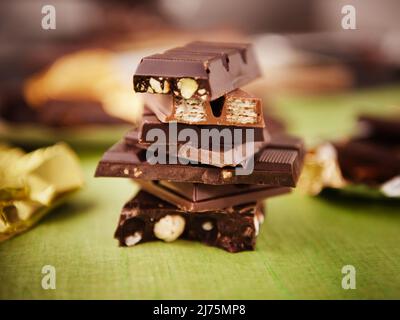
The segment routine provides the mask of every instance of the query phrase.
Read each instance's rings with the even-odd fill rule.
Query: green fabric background
[[[297,193],[268,200],[268,216],[261,230],[256,251],[233,254],[197,243],[180,240],[170,244],[158,242],[139,245],[133,248],[119,248],[113,237],[120,209],[125,201],[137,191],[136,185],[124,179],[94,179],[93,175],[100,153],[80,152],[87,183],[84,189],[65,205],[55,210],[31,231],[0,244],[0,298],[45,299],[254,299],[275,298],[279,299],[360,298],[400,298],[400,202],[367,201],[328,195],[314,198]],[[275,101],[278,113],[285,116],[289,122],[291,131],[306,137],[309,143],[346,134],[354,128],[354,116],[361,111],[384,113],[400,108],[400,87],[392,87],[324,97],[281,97]],[[41,289],[42,266],[52,264],[57,270],[57,290]],[[341,268],[349,263],[357,269],[357,289],[343,291]]]

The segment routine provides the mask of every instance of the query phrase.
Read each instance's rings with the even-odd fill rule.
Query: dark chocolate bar
[[[173,124],[163,124],[154,116],[143,116],[140,134],[136,129],[131,130],[124,136],[124,140],[127,145],[139,147],[147,148],[153,143],[157,143],[165,147],[164,153],[169,154],[172,148],[172,152],[178,152],[178,157],[191,160],[192,163],[200,163],[207,164],[219,167],[245,165],[246,161],[266,145],[270,139],[268,132],[264,127],[263,137],[257,136],[255,138],[265,140],[252,143],[254,135],[259,135],[258,130],[251,128],[237,128],[227,127],[229,137],[238,137],[234,134],[239,132],[240,144],[231,139],[225,139],[223,133],[220,137],[215,131],[222,133],[221,128],[217,126],[211,128],[198,128],[198,126],[183,126],[173,128]],[[184,140],[180,141],[173,140],[174,133],[172,133],[170,142],[170,129],[176,134],[175,140],[183,130],[191,130],[197,141],[195,145],[186,135]],[[162,130],[165,140],[160,142],[159,133],[153,142],[147,137],[151,135],[151,131]],[[141,143],[139,136],[142,136],[149,143]],[[211,134],[202,136],[203,130]],[[206,147],[203,146],[203,139],[206,139],[205,143]]]
[[[198,125],[200,124],[230,126],[264,127],[263,113],[261,100],[242,90],[237,89],[215,100],[211,101],[204,100],[197,98],[184,99],[180,97],[165,95],[143,94],[143,97],[146,104],[156,115],[160,121],[165,122],[175,121],[181,123],[194,124]]]
[[[268,143],[257,142],[253,143],[249,142],[249,143],[236,146],[222,145],[224,146],[217,146],[213,149],[207,148],[203,149],[202,147],[186,144],[174,146],[168,145],[162,145],[158,150],[158,154],[165,154],[165,157],[169,157],[170,153],[172,158],[176,158],[173,153],[177,153],[179,159],[185,159],[192,164],[203,164],[221,168],[228,167],[245,166],[251,158]],[[137,144],[136,147],[144,149],[147,149],[150,145]]]
[[[219,167],[219,168],[230,167],[235,167],[239,166],[246,167],[247,163],[253,158],[255,154],[261,150],[267,144],[259,142],[257,143],[248,142],[248,143],[235,146],[217,146],[214,149],[204,148],[198,146],[187,144],[180,146],[177,149],[178,159],[185,159],[192,164],[201,164]],[[171,153],[170,146],[166,146],[165,151],[166,156],[171,154],[173,155],[175,151],[174,147]],[[159,150],[160,153],[163,152]]]
[[[169,131],[170,125],[167,123],[163,123],[153,114],[144,114],[142,119],[141,126],[139,130],[139,137],[136,129],[133,129],[126,134],[124,138],[127,144],[131,145],[135,145],[139,142],[141,144],[150,144],[155,142],[148,138],[148,131],[156,129],[161,130],[165,135],[166,140],[168,144],[176,144],[176,141],[169,141]],[[268,142],[270,137],[266,128],[230,127],[223,127],[216,125],[203,125],[195,126],[186,124],[176,123],[177,137],[183,130],[187,129],[194,130],[199,138],[201,138],[201,130],[213,131],[218,130],[219,133],[222,130],[229,131],[231,137],[234,137],[234,132],[238,132],[240,129],[240,136],[244,139],[240,142],[243,143],[247,142],[246,130],[253,130],[253,142]],[[222,138],[221,144],[230,144],[232,143]],[[199,145],[201,145],[201,139],[199,139]]]
[[[171,49],[161,54],[156,54],[142,58],[133,78],[135,92],[142,92],[165,94],[171,94],[186,99],[195,97],[205,100],[214,100],[242,86],[259,77],[261,73],[251,44],[214,43],[210,42],[192,42],[183,47]]]
[[[224,249],[230,252],[238,252],[246,250],[254,250],[259,227],[264,218],[262,203],[251,203],[222,210],[213,210],[200,213],[188,213],[148,193],[141,191],[123,207],[115,236],[121,246],[132,246],[140,243],[158,240],[170,242],[179,238],[198,241],[206,244]]]
[[[288,193],[292,190],[287,187],[268,187],[257,185],[220,185],[222,186],[200,184],[184,183],[164,181],[154,181],[136,180],[140,185],[142,189],[176,206],[182,210],[192,212],[210,211],[216,209],[221,209],[246,203],[260,200],[274,196]]]
[[[235,168],[226,168],[222,169],[206,165],[187,165],[182,163],[173,157],[167,160],[169,164],[150,164],[148,160],[153,161],[153,159],[146,159],[146,151],[135,146],[129,146],[121,142],[117,143],[106,152],[99,163],[95,175],[98,177],[127,177],[136,179],[153,180],[167,180],[171,181],[199,183],[220,185],[221,184],[258,184],[277,187],[280,186],[295,187],[297,181],[303,164],[303,145],[298,143],[298,139],[294,139],[286,135],[272,136],[272,143],[266,146],[255,155],[254,164],[254,169],[250,174],[244,175],[236,174]],[[278,139],[279,143],[274,145],[274,139]],[[178,164],[170,164],[174,162]]]
[[[334,145],[337,151],[339,165],[344,178],[354,183],[361,183],[369,185],[378,185],[385,182],[398,175],[400,175],[400,144],[388,146],[380,142],[365,140],[359,140],[355,139],[353,140],[336,143]]]

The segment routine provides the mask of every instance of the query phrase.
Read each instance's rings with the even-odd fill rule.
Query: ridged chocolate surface
[[[400,142],[396,145],[394,144],[386,145],[382,142],[364,139],[366,140],[352,140],[334,144],[337,152],[339,165],[342,173],[346,179],[355,183],[362,183],[370,185],[378,185],[400,175]]]

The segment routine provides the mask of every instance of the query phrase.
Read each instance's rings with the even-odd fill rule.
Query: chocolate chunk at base
[[[214,210],[198,213],[188,213],[144,191],[140,191],[133,199],[126,203],[122,210],[115,236],[121,246],[132,246],[141,243],[160,239],[169,242],[173,241],[179,238],[184,239],[198,241],[211,246],[218,247],[233,253],[248,250],[254,250],[259,227],[264,219],[263,207],[261,203],[251,203],[222,210]]]
[[[184,183],[164,181],[152,181],[136,180],[143,190],[154,195],[176,206],[182,210],[193,212],[209,211],[239,205],[250,202],[257,201],[274,196],[285,194],[290,192],[292,188],[286,187],[268,187],[257,185],[225,185],[221,186],[200,184]]]
[[[291,187],[295,187],[300,174],[303,163],[303,145],[296,142],[300,139],[295,139],[289,144],[285,145],[281,140],[277,146],[273,146],[274,136],[271,144],[266,146],[255,155],[254,164],[254,170],[249,174],[237,175],[234,168],[219,168],[206,165],[192,165],[182,164],[176,157],[166,158],[168,164],[150,164],[146,158],[146,151],[137,147],[128,146],[122,142],[117,143],[104,154],[97,167],[95,176],[100,177],[123,177],[136,179],[153,180],[162,180],[220,185],[225,184],[258,184],[277,187],[282,186]],[[279,135],[280,139],[284,139],[285,136],[289,139],[294,139],[289,136],[285,135]],[[177,162],[177,164],[171,164],[170,159]]]
[[[138,92],[144,92],[160,94],[172,94],[187,99],[195,97],[207,100],[214,100],[234,90],[239,88],[260,76],[261,72],[251,44],[218,43],[210,42],[191,42],[183,47],[175,48],[160,54],[151,55],[143,58],[138,66],[133,78],[134,90]]]

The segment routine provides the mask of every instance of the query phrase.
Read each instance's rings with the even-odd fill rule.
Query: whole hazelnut
[[[175,241],[183,232],[185,227],[185,219],[178,215],[166,215],[154,224],[154,235],[158,238],[167,242]]]
[[[190,99],[196,91],[198,88],[198,84],[194,79],[188,78],[183,78],[178,81],[177,86],[180,91],[182,97],[186,99]]]

